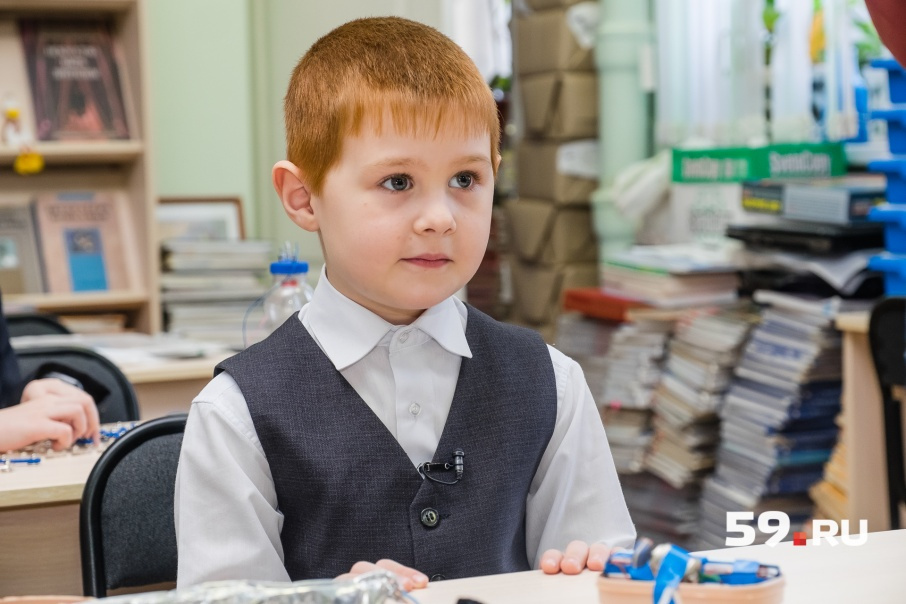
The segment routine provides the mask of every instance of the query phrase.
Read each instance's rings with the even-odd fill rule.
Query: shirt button
[[[421,408],[419,404],[417,403],[412,403],[409,408],[409,412],[414,416],[418,416],[420,412]]]
[[[445,575],[439,574],[435,574],[430,577],[430,581],[441,581],[446,579]]]
[[[408,340],[409,336],[409,331],[406,331],[401,333],[399,337],[399,342],[404,343]]]
[[[439,523],[440,519],[439,514],[436,509],[432,508],[426,508],[421,511],[420,518],[421,523],[426,527],[430,528],[434,528]]]

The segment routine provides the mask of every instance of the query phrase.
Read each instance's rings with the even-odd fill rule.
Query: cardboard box
[[[524,141],[517,147],[516,162],[516,178],[518,194],[523,197],[546,199],[558,204],[589,203],[592,195],[598,184],[598,144],[596,139],[561,143],[555,142]]]
[[[544,341],[548,344],[552,345],[556,345],[557,327],[557,323],[551,323],[538,325],[530,323],[516,316],[510,316],[506,322],[533,330],[539,333]]]
[[[552,324],[561,311],[561,304],[564,290],[571,288],[596,286],[598,282],[598,267],[596,262],[591,262],[562,265],[541,265],[512,258],[510,264],[512,273],[514,292],[513,306],[518,318],[532,325]]]
[[[597,257],[596,239],[592,228],[590,207],[558,207],[546,201],[523,198],[507,202],[505,206],[508,216],[507,222],[510,229],[511,248],[520,259],[539,263],[554,264],[594,261]]]
[[[520,75],[526,75],[551,71],[594,71],[593,58],[597,19],[598,6],[597,2],[584,2],[571,7],[536,12],[523,16],[516,16],[513,21],[514,37],[514,54],[515,72]]]
[[[597,137],[598,111],[598,99],[597,76],[592,72],[551,72],[522,78],[521,87],[527,136],[559,140]]]

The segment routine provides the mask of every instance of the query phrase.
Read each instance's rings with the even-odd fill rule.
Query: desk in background
[[[140,419],[147,420],[178,412],[188,412],[192,400],[211,379],[215,365],[235,352],[210,344],[188,341],[165,336],[126,333],[121,334],[87,335],[79,334],[19,337],[10,339],[14,348],[21,348],[37,346],[83,346],[102,354],[118,366],[133,385],[139,402]],[[202,356],[191,356],[197,352]]]
[[[903,560],[906,553],[906,530],[871,533],[866,544],[860,547],[819,545],[795,546],[789,541],[773,548],[763,545],[702,552],[708,557],[718,560],[750,559],[779,566],[786,577],[784,602],[792,604],[849,604],[857,602],[876,604],[897,604],[903,601],[906,593],[906,576],[903,572]],[[588,571],[576,576],[555,575],[547,576],[539,571],[526,572],[447,581],[430,584],[426,589],[413,592],[420,604],[455,604],[459,598],[471,598],[483,604],[548,604],[566,602],[573,604],[600,604],[597,588],[598,573]]]
[[[38,466],[16,467],[12,472],[0,474],[0,596],[15,595],[70,594],[75,595],[82,594],[81,570],[79,546],[79,506],[85,482],[100,453],[93,452],[44,459]]]
[[[857,527],[859,519],[867,519],[870,532],[890,529],[883,421],[882,400],[868,339],[869,314],[865,312],[840,314],[835,324],[843,335],[843,363],[842,428],[839,441],[843,444],[845,472],[849,484],[844,496],[843,509],[852,527]],[[906,526],[906,514],[901,506],[901,526]]]

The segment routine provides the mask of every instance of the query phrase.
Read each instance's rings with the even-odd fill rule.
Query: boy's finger
[[[577,574],[585,569],[589,551],[587,543],[577,540],[570,543],[565,550],[563,559],[560,565],[562,571],[566,574]]]
[[[557,574],[560,570],[561,562],[563,559],[563,554],[559,550],[551,549],[544,552],[540,562],[540,567],[543,572],[547,574]]]
[[[349,573],[341,576],[344,578],[350,578],[356,575],[365,573],[375,569],[376,565],[372,563],[364,561],[359,561],[354,564],[351,568]]]
[[[425,587],[428,583],[428,577],[422,573],[416,570],[389,559],[382,559],[377,562],[376,566],[390,571],[396,574],[402,579],[404,589],[408,590]]]
[[[595,571],[602,571],[609,555],[611,549],[608,545],[601,543],[594,543],[589,547],[589,551],[587,565],[587,569]]]

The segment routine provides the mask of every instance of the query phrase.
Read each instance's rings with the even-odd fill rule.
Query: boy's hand
[[[611,548],[603,543],[595,543],[590,546],[585,542],[576,540],[570,543],[564,553],[554,549],[548,550],[543,554],[540,563],[540,568],[547,574],[556,574],[560,572],[571,575],[579,573],[586,569],[599,572],[603,569]]]
[[[339,576],[338,579],[346,579],[378,569],[387,570],[397,575],[403,590],[408,591],[426,587],[429,581],[428,577],[418,571],[386,558],[374,563],[362,561],[356,563],[351,567],[350,572]]]

